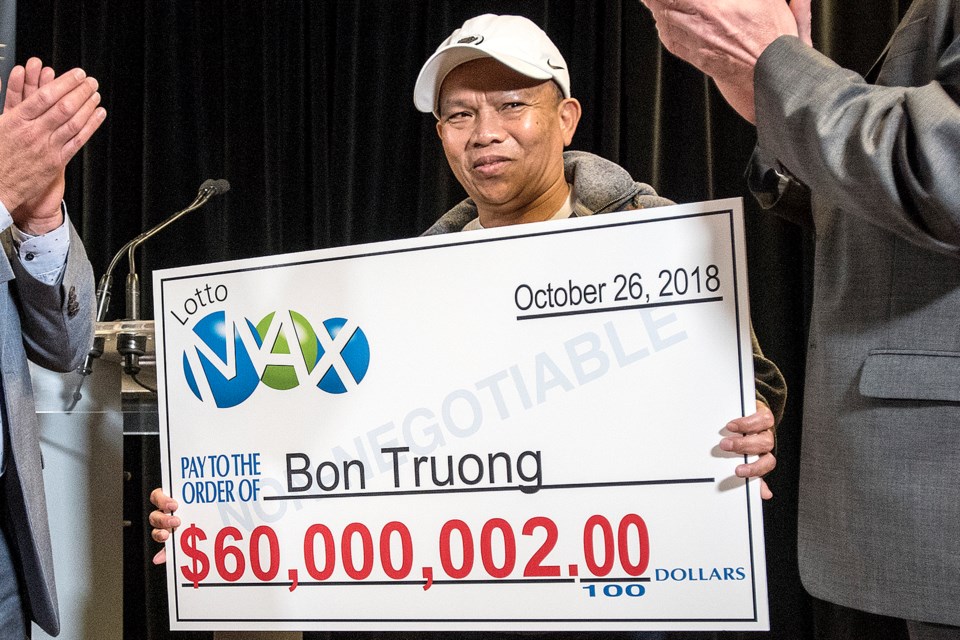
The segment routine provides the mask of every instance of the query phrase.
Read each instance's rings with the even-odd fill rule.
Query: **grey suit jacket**
[[[815,228],[814,296],[808,346],[803,424],[799,514],[799,560],[803,585],[815,596],[853,608],[909,619],[960,625],[960,0],[916,0],[891,40],[873,85],[789,37],[780,38],[761,55],[755,77],[759,149],[748,176],[761,204]]]
[[[3,483],[6,494],[11,542],[19,559],[26,584],[29,613],[41,628],[54,636],[60,630],[39,443],[39,427],[34,405],[27,358],[44,367],[57,371],[68,371],[77,368],[92,344],[94,325],[94,299],[92,270],[79,237],[71,226],[70,250],[60,285],[49,286],[39,282],[26,272],[14,252],[9,230],[1,235],[5,254],[0,259],[0,361],[2,365],[5,423],[10,437]]]

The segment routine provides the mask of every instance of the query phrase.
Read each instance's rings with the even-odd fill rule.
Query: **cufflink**
[[[67,302],[67,315],[72,318],[78,314],[79,310],[79,303],[77,299],[76,290],[75,286],[71,286],[68,291]]]

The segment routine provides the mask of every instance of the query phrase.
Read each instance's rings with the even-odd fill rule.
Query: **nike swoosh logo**
[[[565,67],[556,65],[549,59],[547,61],[547,65],[553,69],[560,70],[565,70]]]

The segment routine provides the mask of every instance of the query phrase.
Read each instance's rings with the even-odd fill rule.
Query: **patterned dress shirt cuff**
[[[36,236],[25,233],[14,225],[11,215],[4,205],[0,201],[0,232],[10,226],[14,244],[21,262],[26,270],[39,281],[52,286],[59,282],[65,266],[69,247],[69,231],[67,214],[65,204],[61,204],[64,215],[64,220],[60,227],[40,236]]]

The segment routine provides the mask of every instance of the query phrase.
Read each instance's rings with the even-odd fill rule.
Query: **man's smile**
[[[512,159],[505,156],[497,155],[487,155],[475,160],[472,165],[472,170],[476,173],[484,177],[491,177],[501,172]]]

